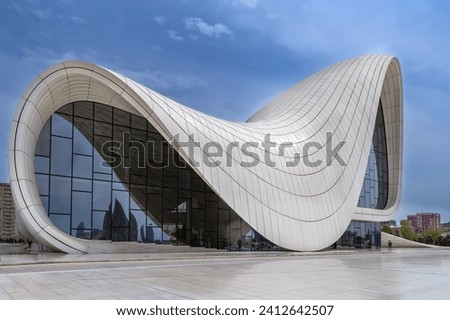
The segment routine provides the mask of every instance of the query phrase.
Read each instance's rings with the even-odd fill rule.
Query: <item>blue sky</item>
[[[77,59],[99,64],[126,75],[169,97],[209,114],[226,119],[244,121],[263,105],[287,88],[322,68],[344,59],[368,53],[387,53],[399,57],[403,69],[404,91],[405,148],[402,204],[397,219],[412,213],[424,211],[440,212],[445,222],[450,220],[450,64],[448,60],[450,56],[450,2],[444,1],[306,1],[254,0],[192,1],[188,0],[120,1],[61,0],[57,1],[10,1],[2,0],[0,7],[0,183],[8,180],[7,157],[7,144],[12,116],[20,96],[35,77],[46,68],[59,61]]]

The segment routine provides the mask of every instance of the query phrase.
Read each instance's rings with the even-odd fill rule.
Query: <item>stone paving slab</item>
[[[0,299],[139,299],[166,299],[170,300],[187,299],[321,299],[339,300],[344,299],[429,299],[433,300],[450,299],[450,252],[445,250],[421,249],[399,249],[392,253],[382,251],[377,253],[365,252],[323,252],[312,254],[285,252],[230,252],[175,254],[132,254],[124,256],[73,255],[41,256],[41,263],[31,263],[0,265]]]

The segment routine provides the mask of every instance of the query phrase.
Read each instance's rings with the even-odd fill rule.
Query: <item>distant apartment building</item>
[[[442,225],[442,229],[443,233],[450,234],[450,222],[446,222],[448,223],[443,223]]]
[[[415,215],[409,215],[407,216],[407,220],[411,222],[411,225],[416,232],[421,234],[428,229],[437,229],[441,228],[440,215],[439,213],[418,213]]]
[[[0,239],[4,239],[15,238],[15,209],[10,186],[8,183],[0,183]]]

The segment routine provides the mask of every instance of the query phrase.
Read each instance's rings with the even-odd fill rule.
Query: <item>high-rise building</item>
[[[416,232],[421,234],[428,229],[437,229],[441,228],[440,215],[439,213],[418,213],[415,215],[409,215],[407,216],[407,220],[411,222],[411,225]]]
[[[14,204],[11,191],[10,184],[4,183],[0,183],[0,239],[6,239],[15,238],[15,211]]]

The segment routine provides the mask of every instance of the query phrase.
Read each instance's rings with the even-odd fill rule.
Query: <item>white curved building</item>
[[[117,73],[86,62],[72,61],[57,64],[40,75],[22,96],[15,114],[11,131],[9,154],[11,185],[16,207],[19,233],[54,250],[66,252],[91,252],[100,245],[106,249],[110,241],[171,242],[200,246],[222,248],[242,240],[246,245],[251,237],[287,249],[305,251],[320,250],[334,244],[345,246],[380,246],[380,222],[392,219],[399,205],[402,176],[403,123],[401,70],[397,58],[385,55],[367,55],[338,63],[305,79],[265,106],[247,121],[240,123],[218,119],[182,105]]]

